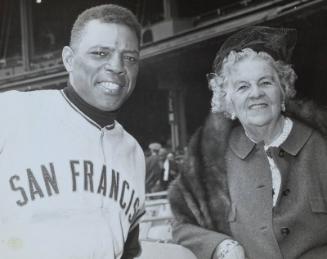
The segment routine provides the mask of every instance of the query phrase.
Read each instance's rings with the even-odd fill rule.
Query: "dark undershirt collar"
[[[88,117],[98,124],[101,128],[111,125],[113,125],[115,120],[117,116],[118,110],[114,111],[103,111],[96,108],[92,106],[83,100],[76,92],[72,86],[68,83],[67,87],[64,88],[63,91],[67,98],[83,113]]]

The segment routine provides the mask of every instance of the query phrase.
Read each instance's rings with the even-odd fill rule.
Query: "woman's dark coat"
[[[294,122],[293,128],[289,137],[280,147],[269,150],[269,154],[274,160],[282,174],[282,184],[276,207],[272,206],[272,185],[271,174],[267,158],[262,144],[254,144],[245,136],[243,128],[237,123],[225,118],[222,114],[211,114],[203,127],[196,132],[189,145],[189,158],[185,169],[171,186],[169,196],[172,208],[176,221],[173,234],[176,241],[192,250],[201,259],[211,259],[215,249],[220,242],[227,238],[235,239],[241,243],[250,259],[293,259],[297,258],[306,259],[327,259],[327,111],[322,109],[309,102],[291,101],[287,108],[287,114]]]

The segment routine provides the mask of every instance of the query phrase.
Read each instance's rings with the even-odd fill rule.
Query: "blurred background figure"
[[[161,148],[159,151],[160,165],[161,169],[160,184],[160,191],[164,191],[167,190],[170,183],[177,176],[178,172],[178,166],[176,162],[175,161],[174,154],[170,152],[165,148]]]
[[[155,186],[158,181],[159,181],[161,173],[161,168],[159,154],[159,150],[162,148],[161,144],[157,143],[150,143],[148,147],[149,151],[149,155],[146,158],[146,193],[150,193],[155,191]]]
[[[163,146],[159,143],[153,143],[149,144],[150,155],[158,155],[159,151],[162,147]]]

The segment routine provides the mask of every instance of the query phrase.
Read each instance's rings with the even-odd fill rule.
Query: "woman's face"
[[[244,127],[259,127],[266,126],[277,121],[281,113],[282,92],[281,91],[280,81],[276,71],[269,62],[258,56],[246,58],[236,63],[231,70],[229,76],[229,82],[226,90],[230,109],[240,121]]]

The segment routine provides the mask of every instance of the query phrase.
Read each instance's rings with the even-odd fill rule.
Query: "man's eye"
[[[90,53],[96,56],[102,57],[106,56],[106,53],[103,51],[94,51]]]
[[[135,57],[131,56],[124,56],[124,58],[127,62],[131,63],[135,63],[139,60]]]

